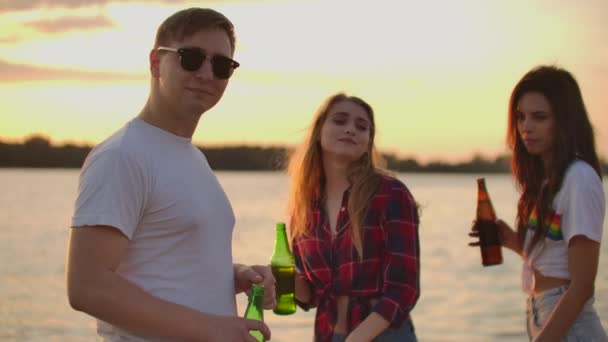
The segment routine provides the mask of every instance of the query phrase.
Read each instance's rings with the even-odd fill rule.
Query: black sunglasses
[[[195,47],[173,48],[160,46],[156,50],[161,50],[175,52],[179,54],[181,67],[187,71],[195,71],[199,70],[203,63],[208,57],[208,56],[202,49]],[[226,79],[230,78],[233,72],[241,64],[225,56],[219,55],[214,55],[209,58],[214,76],[219,79]]]

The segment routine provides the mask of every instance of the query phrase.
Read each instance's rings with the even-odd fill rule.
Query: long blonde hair
[[[361,229],[364,222],[370,200],[379,185],[382,176],[386,173],[382,168],[384,163],[374,146],[375,129],[374,114],[371,106],[360,98],[339,93],[328,98],[321,106],[317,112],[307,137],[304,141],[289,159],[288,173],[291,177],[291,185],[288,208],[290,220],[290,234],[292,238],[296,238],[307,235],[313,227],[311,225],[312,207],[317,201],[325,199],[324,189],[325,179],[320,142],[321,129],[327,118],[330,110],[337,102],[350,101],[360,106],[366,111],[370,124],[370,137],[367,150],[362,157],[351,165],[348,180],[351,186],[348,207],[347,209],[351,224],[353,242],[360,258],[363,254]]]

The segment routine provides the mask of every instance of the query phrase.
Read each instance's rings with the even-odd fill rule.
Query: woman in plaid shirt
[[[420,263],[418,227],[419,223],[416,203],[405,185],[379,168],[379,159],[374,146],[375,126],[372,108],[360,98],[339,94],[329,98],[319,110],[315,118],[308,137],[290,161],[289,170],[292,180],[289,208],[292,245],[298,273],[296,277],[296,298],[302,308],[316,307],[315,341],[329,342],[344,341],[416,341],[410,314],[419,297],[419,275]]]

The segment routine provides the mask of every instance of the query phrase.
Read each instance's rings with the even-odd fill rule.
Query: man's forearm
[[[74,309],[81,311],[128,331],[139,335],[159,337],[191,341],[195,341],[197,336],[201,336],[210,325],[208,321],[212,316],[203,314],[195,310],[173,303],[159,299],[147,293],[126,279],[115,273],[108,270],[105,274],[92,281],[85,283],[81,282],[69,289],[70,302]]]

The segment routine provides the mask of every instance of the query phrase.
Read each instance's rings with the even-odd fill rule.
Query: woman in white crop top
[[[518,204],[516,232],[502,221],[498,220],[504,246],[521,255],[523,260],[522,283],[524,290],[530,294],[527,303],[527,330],[531,341],[608,341],[604,330],[593,306],[595,277],[596,277],[606,204],[602,183],[600,165],[596,151],[593,132],[577,81],[568,71],[552,66],[540,66],[526,73],[512,91],[509,107],[507,141],[512,153],[512,172],[521,194]]]

